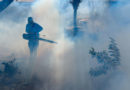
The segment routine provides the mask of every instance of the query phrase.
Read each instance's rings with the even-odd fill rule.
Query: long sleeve
[[[26,32],[29,33],[30,33],[30,28],[28,23],[26,26]]]
[[[33,28],[36,33],[38,33],[42,31],[43,29],[39,24],[35,23],[35,24],[34,28]]]

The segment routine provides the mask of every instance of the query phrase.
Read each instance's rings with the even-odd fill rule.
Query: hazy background
[[[26,71],[32,71],[34,75],[41,79],[43,84],[38,85],[35,90],[129,90],[130,88],[129,84],[130,80],[129,74],[130,74],[129,68],[130,68],[129,64],[130,54],[129,56],[130,48],[130,39],[129,41],[130,35],[129,36],[130,31],[130,21],[129,17],[130,15],[129,11],[130,7],[130,1],[128,0],[122,1],[124,0],[119,0],[117,4],[109,6],[104,0],[83,0],[79,7],[78,12],[78,20],[87,19],[87,23],[81,27],[81,31],[83,31],[83,36],[79,37],[74,41],[65,35],[64,31],[66,28],[70,28],[70,23],[72,23],[73,10],[71,5],[69,4],[69,0],[38,0],[33,3],[29,4],[21,3],[14,2],[4,11],[0,13],[0,55],[1,61],[11,55],[15,56],[20,69],[23,73],[26,79],[29,75]],[[94,47],[99,51],[103,50],[107,48],[109,43],[109,37],[113,37],[116,41],[120,50],[121,56],[121,63],[120,67],[116,70],[111,71],[105,75],[102,75],[98,77],[91,77],[88,72],[91,67],[96,67],[96,60],[93,60],[89,54],[89,48]],[[44,30],[40,33],[41,37],[48,39],[53,40],[57,42],[57,44],[52,44],[45,42],[40,42],[38,50],[38,56],[33,62],[26,63],[29,59],[29,50],[27,45],[28,41],[27,41],[22,38],[22,34],[25,32],[25,28],[27,21],[27,16],[32,16],[36,22],[43,26]],[[47,36],[41,36],[45,34]]]

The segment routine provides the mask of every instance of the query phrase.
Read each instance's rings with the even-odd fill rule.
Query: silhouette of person
[[[30,50],[30,55],[32,56],[36,56],[37,54],[37,50],[39,43],[39,39],[38,41],[39,35],[39,31],[40,33],[43,29],[40,25],[34,22],[32,17],[28,17],[28,24],[26,26],[26,33],[28,33],[28,38],[29,36],[28,41],[29,39],[28,46]]]

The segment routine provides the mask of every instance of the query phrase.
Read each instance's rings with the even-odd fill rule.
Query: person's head
[[[33,18],[32,17],[28,17],[28,23],[33,23]]]

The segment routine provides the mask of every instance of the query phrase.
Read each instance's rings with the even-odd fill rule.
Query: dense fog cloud
[[[79,7],[78,12],[78,16],[77,22],[84,22],[77,24],[80,26],[80,30],[83,34],[73,40],[72,37],[66,36],[65,30],[72,27],[73,15],[73,9],[71,5],[68,0],[36,0],[33,4],[29,5],[22,5],[19,3],[14,2],[4,11],[0,15],[0,51],[1,49],[0,55],[1,59],[2,59],[12,54],[16,57],[16,64],[21,72],[22,74],[21,78],[23,78],[27,81],[31,81],[31,77],[35,77],[39,80],[34,84],[36,90],[124,90],[129,90],[130,77],[129,76],[130,73],[129,68],[129,55],[130,49],[129,45],[130,39],[129,32],[130,26],[129,12],[130,6],[129,1],[118,0],[117,3],[111,4],[106,1],[102,0],[83,0]],[[107,50],[109,43],[109,37],[113,37],[115,39],[118,46],[120,50],[121,58],[121,62],[120,66],[116,69],[110,70],[107,74],[96,77],[92,77],[89,73],[91,67],[96,67],[99,65],[96,60],[92,58],[89,54],[89,50],[93,47],[98,51]],[[44,30],[40,34],[42,38],[53,40],[57,42],[57,44],[53,44],[41,41],[38,50],[37,55],[34,59],[30,60],[29,51],[27,44],[27,41],[22,38],[22,35],[25,31],[25,26],[27,22],[26,20],[28,16],[32,16],[36,22],[43,26]]]

